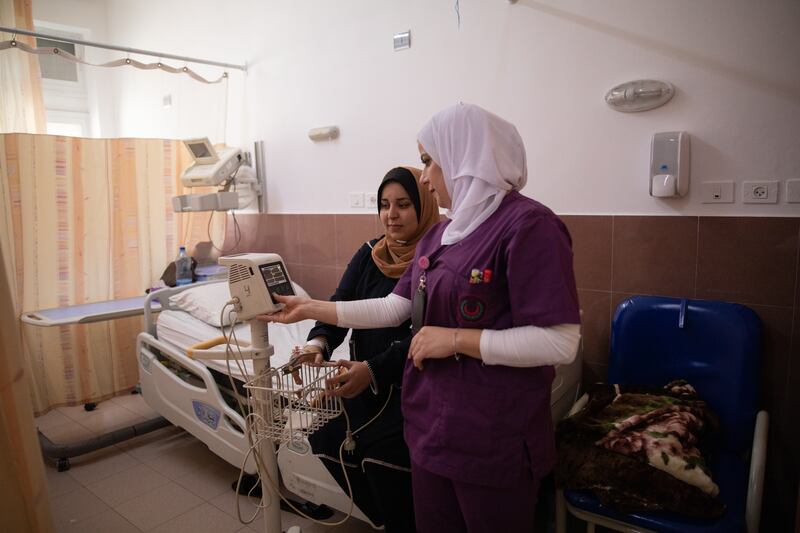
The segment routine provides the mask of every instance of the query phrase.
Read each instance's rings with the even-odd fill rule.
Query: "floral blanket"
[[[675,381],[660,389],[633,388],[598,384],[591,389],[589,400],[585,407],[559,424],[557,431],[559,459],[556,469],[556,481],[561,488],[592,490],[602,502],[625,512],[667,510],[689,516],[715,518],[722,514],[725,506],[715,498],[720,490],[712,479],[701,452],[702,442],[718,425],[716,417],[697,395],[693,387],[684,381]]]

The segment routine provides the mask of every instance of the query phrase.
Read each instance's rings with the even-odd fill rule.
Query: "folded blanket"
[[[700,451],[702,441],[718,424],[716,417],[698,397],[693,387],[684,381],[676,381],[660,389],[611,385],[596,385],[591,389],[589,402],[582,410],[560,423],[557,432],[559,459],[556,469],[556,482],[563,488],[592,490],[603,503],[627,512],[663,509],[694,517],[717,518],[725,509],[715,497],[719,490],[713,481]]]

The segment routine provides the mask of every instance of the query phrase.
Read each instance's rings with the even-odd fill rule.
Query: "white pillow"
[[[227,280],[222,282],[200,285],[186,289],[174,295],[169,298],[170,303],[200,320],[215,327],[229,326],[231,322],[231,315],[227,309],[220,324],[220,315],[224,306],[231,298]],[[308,293],[296,283],[292,283],[296,295],[308,297]],[[231,314],[235,318],[236,312]]]

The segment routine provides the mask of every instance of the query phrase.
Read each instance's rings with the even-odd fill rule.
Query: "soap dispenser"
[[[685,196],[689,188],[690,145],[688,132],[662,132],[653,135],[651,146],[650,195],[654,197],[665,198]]]

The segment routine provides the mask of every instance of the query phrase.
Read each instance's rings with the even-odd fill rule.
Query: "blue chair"
[[[717,521],[690,519],[667,512],[624,514],[602,505],[589,491],[559,491],[557,497],[557,533],[565,533],[567,511],[587,522],[587,532],[593,532],[595,523],[617,531],[686,533],[735,532],[757,533],[759,526],[769,416],[765,411],[757,412],[757,383],[760,375],[761,323],[753,311],[743,305],[714,301],[700,301],[660,297],[634,296],[619,305],[613,318],[608,383],[662,386],[675,379],[686,379],[719,417],[721,435],[710,464],[714,480],[720,488],[719,497],[727,506],[724,515]]]

